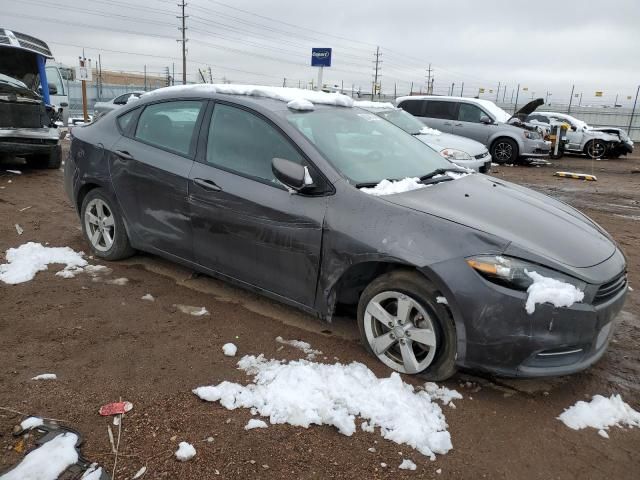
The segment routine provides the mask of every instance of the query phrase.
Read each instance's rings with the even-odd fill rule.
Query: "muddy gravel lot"
[[[339,318],[332,324],[323,324],[302,313],[151,256],[141,254],[120,263],[89,260],[111,269],[95,277],[84,273],[68,279],[56,276],[57,267],[37,274],[33,281],[11,286],[0,283],[0,472],[19,461],[23,454],[11,429],[29,414],[57,419],[84,435],[83,456],[113,471],[114,459],[107,431],[112,419],[98,415],[99,406],[123,398],[135,406],[123,419],[115,478],[128,480],[144,465],[148,470],[143,478],[198,479],[294,478],[313,479],[395,478],[516,479],[637,479],[640,471],[640,429],[610,428],[608,440],[590,428],[574,432],[556,418],[564,409],[595,394],[620,393],[625,401],[640,411],[640,157],[601,161],[567,157],[542,167],[500,166],[492,174],[559,198],[585,212],[613,235],[627,255],[631,292],[618,320],[614,339],[602,360],[585,372],[568,377],[539,380],[517,380],[481,377],[464,371],[443,385],[458,390],[465,398],[456,401],[456,409],[443,405],[454,449],[433,461],[407,446],[384,440],[379,434],[360,431],[346,437],[330,426],[312,426],[307,429],[282,424],[248,431],[243,428],[252,414],[247,409],[227,410],[218,403],[201,402],[190,390],[226,380],[248,384],[251,378],[235,366],[241,355],[263,353],[269,359],[303,359],[302,351],[275,342],[276,337],[305,340],[323,353],[315,360],[326,363],[360,361],[381,378],[390,373],[359,346],[354,318]],[[18,159],[0,163],[0,261],[6,250],[30,241],[87,251],[75,212],[63,193],[61,171],[30,170]],[[190,462],[178,462],[173,455],[180,441],[192,442],[198,453]],[[553,177],[556,169],[596,174],[597,183]],[[190,316],[175,305],[205,306],[210,315]],[[221,346],[231,341],[239,348],[238,357],[224,357]],[[415,472],[397,469],[405,457],[418,464]],[[32,381],[33,376],[47,372],[57,373],[56,381]],[[404,381],[420,387],[425,380],[406,376]],[[156,301],[141,300],[150,293]],[[24,230],[19,236],[15,224]]]

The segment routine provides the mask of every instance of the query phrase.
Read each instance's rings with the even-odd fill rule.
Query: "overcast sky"
[[[324,83],[343,85],[370,91],[375,48],[379,45],[382,53],[382,88],[387,93],[407,94],[413,81],[415,90],[425,86],[428,64],[432,64],[436,93],[447,93],[454,82],[454,93],[459,95],[464,81],[464,94],[476,93],[480,87],[485,89],[484,97],[495,99],[499,82],[507,100],[518,83],[529,90],[520,93],[521,98],[544,97],[550,91],[552,100],[568,100],[573,83],[576,93],[584,93],[583,103],[613,102],[617,94],[620,102],[630,104],[640,81],[640,0],[538,2],[514,0],[408,0],[380,1],[224,0],[188,0],[187,10],[188,81],[196,81],[199,69],[211,66],[214,82],[227,81],[281,85],[286,77],[288,86],[307,83],[316,78],[317,70],[309,66],[311,46],[333,48],[333,67],[325,69]],[[180,54],[177,1],[163,0],[55,0],[0,0],[3,26],[47,40],[57,60],[74,66],[84,46],[87,57],[96,58],[100,52],[104,69],[143,71],[158,72],[175,62],[176,77],[181,78]],[[596,90],[604,91],[603,99],[593,98]]]

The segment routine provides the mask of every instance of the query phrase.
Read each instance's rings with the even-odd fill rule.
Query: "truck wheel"
[[[370,283],[359,299],[357,319],[362,341],[366,349],[383,363],[397,372],[408,374],[418,374],[430,380],[438,381],[451,377],[456,371],[455,365],[456,351],[456,333],[453,321],[446,305],[438,302],[439,292],[426,278],[416,272],[405,270],[399,270],[382,275]]]
[[[600,159],[604,157],[607,151],[607,147],[606,143],[600,140],[593,140],[589,142],[585,147],[584,152],[588,158],[595,159]]]
[[[491,154],[494,161],[499,164],[511,164],[515,163],[518,157],[518,147],[515,141],[509,138],[504,137],[496,139],[491,147]]]

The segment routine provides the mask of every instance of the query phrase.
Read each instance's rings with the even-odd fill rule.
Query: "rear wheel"
[[[456,333],[450,314],[445,305],[437,302],[438,293],[434,286],[416,272],[402,270],[388,273],[379,277],[368,286],[361,296],[358,307],[358,321],[361,337],[366,349],[383,363],[397,372],[409,374],[421,374],[431,380],[443,380],[455,374]]]
[[[91,247],[92,252],[97,256],[109,260],[118,260],[126,258],[132,255],[134,251],[130,244],[123,220],[110,199],[105,195],[101,189],[94,189],[87,194],[82,202],[81,215],[83,232]]]
[[[606,153],[607,149],[606,143],[599,140],[593,140],[589,142],[585,147],[584,151],[588,158],[595,159],[600,159],[604,157]]]
[[[491,151],[492,159],[499,164],[511,164],[515,163],[518,157],[518,147],[516,142],[509,138],[499,138],[492,144]]]

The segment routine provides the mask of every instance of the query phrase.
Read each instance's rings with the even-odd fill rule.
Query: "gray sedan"
[[[94,118],[96,119],[105,114],[116,109],[120,108],[130,102],[136,100],[146,92],[144,91],[132,91],[120,95],[108,101],[102,102],[96,102],[94,106]]]
[[[371,113],[353,107],[350,97],[295,89],[226,85],[198,85],[161,89],[92,124],[75,129],[65,170],[65,185],[93,254],[105,260],[123,259],[141,249],[272,297],[330,322],[337,311],[355,308],[364,347],[392,370],[405,373],[422,373],[433,380],[447,378],[462,366],[508,375],[557,375],[583,370],[602,356],[612,335],[613,320],[622,307],[627,293],[625,258],[609,235],[587,217],[563,203],[514,184],[459,169],[416,138]]]

